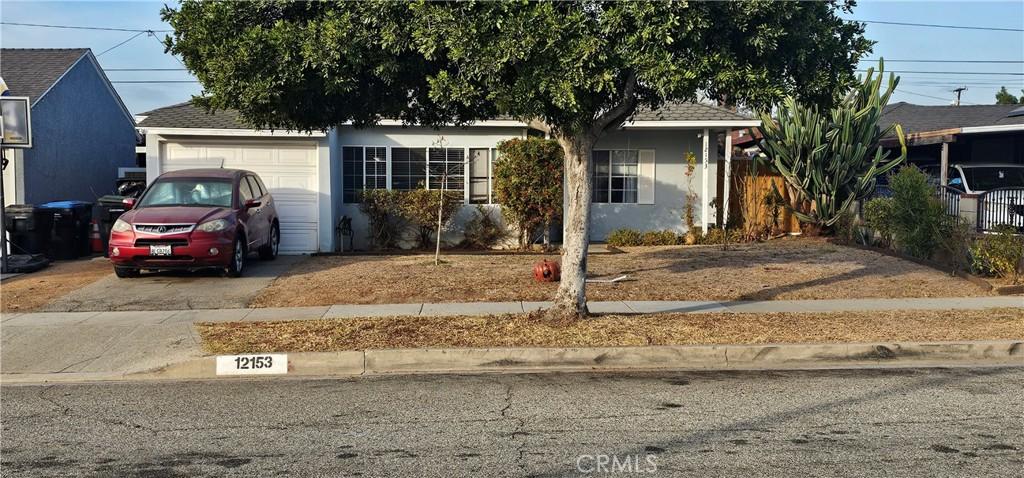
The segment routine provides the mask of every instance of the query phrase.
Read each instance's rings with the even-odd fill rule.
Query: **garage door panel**
[[[317,250],[317,237],[315,229],[290,229],[282,226],[281,233],[281,238],[280,251],[284,253],[307,253]]]
[[[278,160],[280,165],[297,166],[304,166],[315,167],[316,165],[315,151],[311,151],[307,149],[287,148],[278,149]]]
[[[275,206],[282,224],[285,224],[285,218],[287,218],[287,223],[310,223],[314,229],[319,219],[317,211],[307,206],[309,202],[300,202],[281,199],[275,196],[274,201]]]
[[[317,148],[316,144],[259,146],[246,144],[168,143],[165,147],[166,157],[161,165],[161,172],[184,169],[219,167],[249,170],[259,175],[273,197],[281,224],[281,251],[287,253],[310,253],[318,251],[319,197],[317,172]]]

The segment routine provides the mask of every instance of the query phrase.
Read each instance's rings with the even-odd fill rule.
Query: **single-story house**
[[[970,163],[1005,163],[1024,164],[1024,105],[992,105],[928,106],[898,102],[886,106],[883,111],[882,124],[898,123],[902,126],[908,147],[908,162],[921,165],[938,164],[942,183],[947,184],[948,165]],[[895,147],[899,144],[894,136],[882,141],[884,146]]]
[[[259,174],[276,198],[282,223],[282,253],[332,252],[340,245],[335,231],[341,217],[353,218],[354,244],[357,249],[367,247],[367,223],[358,206],[359,191],[376,188],[401,189],[438,187],[438,164],[449,169],[448,189],[461,190],[466,205],[455,221],[464,221],[471,217],[476,204],[493,205],[492,166],[498,142],[539,133],[520,121],[499,119],[483,121],[464,127],[427,128],[403,126],[397,121],[384,121],[372,128],[358,129],[346,124],[321,133],[254,130],[241,123],[234,112],[222,111],[209,114],[187,102],[140,114],[140,127],[146,131],[146,165],[148,182],[167,171],[195,167],[223,167],[249,169]],[[626,227],[642,230],[669,229],[684,233],[683,212],[687,190],[686,155],[693,152],[699,163],[693,182],[699,199],[695,211],[700,223],[707,227],[717,222],[714,201],[721,204],[716,178],[719,167],[730,162],[731,129],[758,126],[759,122],[719,107],[692,103],[676,103],[654,111],[640,111],[620,129],[599,140],[593,155],[595,166],[591,240],[602,241],[613,230]],[[455,243],[459,237],[445,237]]]
[[[0,48],[0,73],[12,96],[28,96],[30,102],[33,140],[31,149],[6,149],[3,154],[10,162],[3,174],[6,204],[38,204],[58,200],[94,201],[98,196],[113,193],[119,168],[134,166],[136,135],[134,120],[89,49],[16,49]]]

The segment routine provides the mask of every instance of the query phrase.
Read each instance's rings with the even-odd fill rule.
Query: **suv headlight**
[[[121,220],[122,219],[117,219],[113,225],[111,230],[114,232],[126,232],[131,230],[131,225],[125,221]]]
[[[219,219],[210,221],[200,224],[196,229],[203,232],[216,232],[224,230],[228,227],[228,221],[224,219]]]

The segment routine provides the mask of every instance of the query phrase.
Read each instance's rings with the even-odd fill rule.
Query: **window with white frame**
[[[347,146],[342,148],[343,190],[343,201],[347,203],[355,203],[360,201],[361,191],[387,188],[387,152],[385,147],[359,146]]]
[[[442,189],[442,180],[444,180],[443,189],[451,191],[460,191],[464,190],[465,148],[440,148],[430,147],[428,153],[428,161],[427,165],[429,174],[427,189]]]
[[[638,203],[638,164],[639,156],[637,150],[596,150],[591,153],[594,169],[592,191],[592,201],[596,203]]]
[[[417,148],[391,147],[392,173],[392,189],[399,190],[410,190],[426,187],[426,183],[427,148]]]
[[[469,154],[469,202],[473,204],[490,204],[494,203],[492,188],[493,188],[493,164],[497,156],[497,150],[493,148],[471,148]]]

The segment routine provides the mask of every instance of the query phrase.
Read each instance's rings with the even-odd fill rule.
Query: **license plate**
[[[150,245],[150,255],[155,256],[168,256],[172,255],[172,245]]]
[[[229,355],[216,357],[216,375],[253,375],[276,374],[287,374],[288,370],[288,363],[287,354],[256,354],[252,355]]]

